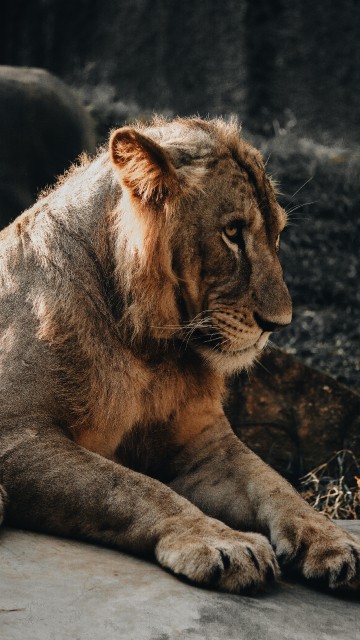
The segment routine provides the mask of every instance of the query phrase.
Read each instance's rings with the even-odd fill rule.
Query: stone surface
[[[245,373],[234,379],[227,409],[228,416],[236,433],[244,442],[267,462],[281,473],[296,483],[299,477],[327,460],[337,451],[344,449],[351,449],[356,457],[360,459],[360,395],[337,382],[329,376],[308,367],[292,356],[278,349],[275,349],[261,357],[261,361],[249,376]]]
[[[316,591],[308,586],[284,581],[277,587],[255,597],[238,596],[203,590],[183,583],[150,562],[94,545],[27,532],[4,529],[0,536],[0,636],[2,640],[183,640],[353,640],[360,638],[360,609],[358,596],[337,596]],[[360,536],[360,522],[347,522],[342,525]]]

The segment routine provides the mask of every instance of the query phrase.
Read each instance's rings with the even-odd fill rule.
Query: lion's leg
[[[192,504],[160,482],[126,468],[78,446],[59,430],[46,425],[35,427],[30,424],[19,429],[1,433],[0,481],[8,493],[6,512],[7,521],[15,525],[65,535],[84,537],[134,551],[154,553],[160,564],[177,574],[181,574],[199,584],[213,584],[224,590],[237,591],[263,584],[269,576],[277,573],[276,559],[267,539],[257,534],[245,534],[232,530],[221,522],[208,517]]]
[[[259,531],[268,535],[281,564],[290,564],[302,570],[305,577],[325,579],[331,587],[360,585],[360,541],[310,508],[292,486],[246,447],[233,433],[224,416],[213,426],[208,427],[187,441],[174,463],[177,475],[170,485],[173,489],[190,500],[207,514],[220,519],[232,527]]]

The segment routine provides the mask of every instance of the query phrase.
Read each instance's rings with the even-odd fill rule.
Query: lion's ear
[[[112,134],[110,141],[110,149],[112,160],[120,172],[122,182],[135,196],[153,204],[161,204],[166,197],[177,194],[178,182],[175,168],[165,150],[152,140],[129,127],[123,127]]]

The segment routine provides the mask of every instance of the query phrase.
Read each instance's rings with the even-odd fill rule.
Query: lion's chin
[[[229,375],[251,367],[261,351],[256,344],[245,349],[234,352],[229,352],[203,347],[198,347],[198,351],[206,361],[210,367],[216,371],[225,375]]]

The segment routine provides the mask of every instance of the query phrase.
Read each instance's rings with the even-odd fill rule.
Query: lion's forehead
[[[179,118],[173,121],[159,120],[144,132],[168,150],[176,168],[187,167],[195,172],[199,172],[199,165],[203,168],[204,185],[213,199],[214,214],[218,217],[232,212],[242,216],[245,222],[252,223],[257,227],[264,221],[270,235],[277,234],[285,225],[286,215],[277,202],[273,183],[266,172],[261,153],[241,137],[239,125],[236,121],[227,122],[221,119],[206,121],[197,118],[185,119]]]
[[[260,189],[258,185],[245,169],[240,166],[231,158],[222,158],[214,169],[212,175],[208,174],[208,191],[209,205],[216,222],[227,223],[234,219],[239,219],[255,230],[265,224],[271,236],[280,232],[285,222],[285,213],[277,202],[273,188],[267,178],[260,177],[267,182]]]

